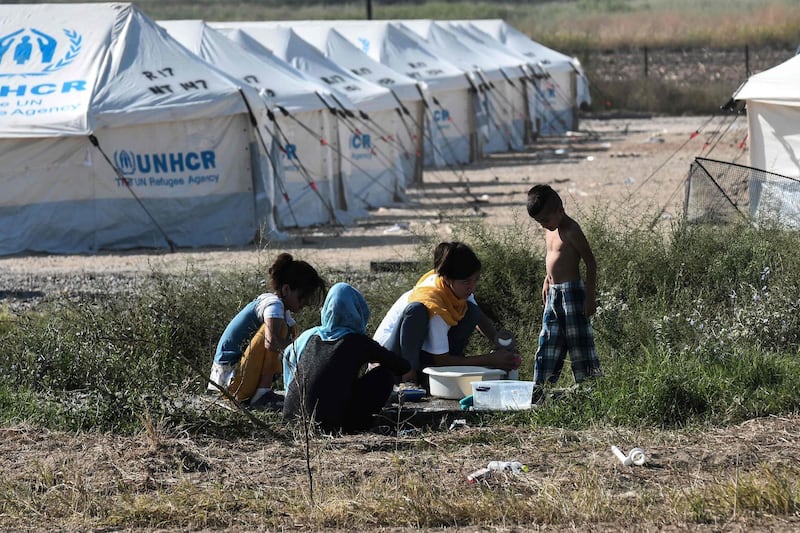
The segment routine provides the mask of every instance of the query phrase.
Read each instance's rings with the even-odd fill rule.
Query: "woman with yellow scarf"
[[[423,275],[411,290],[403,294],[392,306],[378,327],[373,338],[380,344],[407,360],[412,369],[402,377],[402,381],[419,382],[419,371],[428,366],[472,365],[511,370],[519,367],[520,361],[512,335],[506,331],[498,332],[491,320],[481,311],[473,296],[480,276],[481,262],[472,249],[462,242],[441,242],[434,251],[434,269]],[[464,353],[471,335],[476,328],[493,343],[496,349],[484,354],[474,355],[467,358]],[[511,346],[501,346],[497,339],[510,336],[512,340]]]

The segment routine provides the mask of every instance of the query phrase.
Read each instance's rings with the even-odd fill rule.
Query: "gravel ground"
[[[451,239],[454,226],[462,221],[479,220],[492,227],[511,227],[531,234],[532,243],[540,243],[539,229],[529,221],[524,207],[527,189],[535,182],[551,183],[563,195],[567,211],[580,220],[590,209],[607,208],[611,216],[631,217],[639,213],[660,213],[663,221],[682,216],[683,184],[691,161],[698,155],[747,163],[747,150],[738,148],[746,130],[746,119],[726,117],[650,117],[583,120],[579,131],[563,137],[540,140],[521,153],[495,154],[464,169],[426,171],[421,186],[408,189],[408,202],[375,210],[370,216],[347,227],[315,227],[289,231],[287,240],[226,250],[222,248],[181,250],[172,253],[162,250],[137,250],[81,255],[26,254],[0,258],[0,308],[24,309],[54,298],[124,293],[140,290],[157,273],[211,275],[225,269],[267,268],[278,251],[286,250],[318,266],[342,272],[342,278],[369,271],[374,261],[406,261],[415,258],[422,235]],[[698,129],[702,134],[691,140],[689,135]]]

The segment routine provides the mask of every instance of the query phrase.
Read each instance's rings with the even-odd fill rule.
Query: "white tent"
[[[387,21],[336,21],[336,30],[371,58],[407,76],[424,82],[431,101],[426,103],[425,146],[424,151],[425,167],[439,167],[467,163],[478,158],[476,143],[476,128],[473,110],[473,93],[466,72],[438,56],[416,37]]]
[[[403,198],[402,191],[404,184],[400,148],[398,144],[390,142],[389,138],[396,138],[401,127],[396,110],[398,104],[387,89],[359,77],[327,58],[316,48],[302,39],[290,28],[257,22],[214,22],[213,26],[232,38],[231,32],[242,32],[270,50],[296,68],[328,85],[336,103],[333,108],[341,114],[339,137],[347,140],[341,145],[342,169],[348,168],[349,179],[345,183],[343,194],[358,203],[348,203],[348,209],[353,210],[359,207],[368,209],[391,204]],[[356,110],[349,109],[338,95],[348,99],[356,106]]]
[[[734,99],[746,102],[751,167],[782,175],[796,180],[800,179],[800,55],[794,57],[770,69],[751,76],[734,95]],[[800,200],[795,193],[790,193],[787,189],[797,190],[796,184],[787,180],[768,180],[763,182],[751,181],[750,196],[750,207],[752,215],[758,215],[762,209],[779,212],[794,220],[800,219]]]
[[[397,139],[402,151],[401,159],[405,185],[422,182],[422,159],[424,128],[424,109],[423,105],[424,83],[404,75],[371,58],[343,36],[335,29],[336,21],[286,21],[279,24],[289,27],[303,39],[321,51],[327,58],[357,75],[390,91],[398,104],[399,119],[401,124]]]
[[[588,87],[588,82],[578,60],[551,49],[533,40],[501,19],[483,19],[465,21],[484,31],[511,49],[527,57],[532,64],[540,66],[547,76],[540,88],[540,103],[538,107],[540,114],[539,132],[544,135],[553,134],[562,134],[569,130],[578,130],[578,105],[591,103]]]
[[[397,23],[419,35],[431,49],[469,74],[479,95],[476,101],[475,112],[479,135],[478,139],[482,155],[486,154],[521,149],[524,141],[528,99],[523,81],[526,76],[521,60],[493,52],[488,48],[478,46],[474,40],[467,42],[464,35],[460,35],[442,24],[429,20],[404,20]]]
[[[481,29],[468,22],[448,21],[446,27],[456,33],[468,43],[483,50],[487,54],[491,56],[498,56],[498,61],[507,62],[518,65],[523,72],[522,87],[514,87],[520,94],[525,102],[524,122],[523,127],[525,144],[530,143],[538,133],[536,129],[538,123],[536,119],[539,114],[538,109],[538,102],[541,91],[538,86],[542,71],[538,66],[531,64],[528,58],[508,47]]]
[[[320,142],[320,137],[335,143],[337,119],[331,114],[321,96],[328,91],[255,42],[251,42],[249,51],[199,20],[158,21],[176,39],[210,63],[257,89],[272,111],[274,135],[272,145],[268,147],[277,179],[273,188],[265,192],[264,204],[275,206],[275,219],[281,227],[298,226],[302,227],[335,221],[344,218],[337,201],[341,184],[340,161],[337,154]],[[285,110],[297,120],[285,116],[281,109]]]
[[[271,178],[259,166],[258,147],[249,109],[259,115],[264,107],[256,94],[189,52],[130,3],[0,5],[0,187],[0,254],[34,251],[69,253],[138,247],[240,245],[252,241],[259,229],[272,230],[272,219],[258,219],[253,190]]]

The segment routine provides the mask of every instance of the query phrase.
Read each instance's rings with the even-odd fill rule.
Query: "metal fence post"
[[[745,63],[746,77],[749,78],[750,76],[750,71],[749,50],[749,45],[745,45]]]

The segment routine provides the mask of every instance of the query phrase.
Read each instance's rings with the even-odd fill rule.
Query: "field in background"
[[[593,0],[538,2],[401,2],[372,0],[373,19],[452,19],[456,13],[462,19],[502,18],[541,43],[581,60],[592,86],[593,104],[588,111],[599,112],[635,111],[671,115],[716,113],[748,75],[771,67],[791,57],[800,43],[800,12],[792,0],[711,0],[700,2],[689,0]],[[293,2],[291,8],[279,1],[245,1],[231,5],[214,2],[164,2],[145,0],[137,4],[155,18],[199,18],[207,20],[283,20],[347,18],[366,19],[366,2]]]
[[[526,1],[520,2],[405,2],[372,0],[373,19],[409,19],[420,18],[445,19],[502,18],[543,44],[557,49],[578,52],[584,49],[612,49],[628,47],[691,46],[731,47],[768,45],[796,47],[800,42],[800,11],[793,0],[631,0]],[[176,0],[165,2],[157,0],[142,0],[136,3],[153,18],[198,18],[210,20],[366,19],[366,0],[341,2],[326,0],[313,2],[250,0],[228,3],[212,1]]]
[[[502,18],[544,45],[580,59],[591,83],[594,102],[589,111],[598,112],[634,111],[671,115],[716,113],[748,75],[773,66],[791,57],[800,44],[800,11],[793,0],[596,0],[496,2],[371,0],[372,19],[454,19]],[[256,20],[362,19],[367,18],[367,1],[307,0],[244,0],[233,3],[210,0],[142,0],[135,3],[153,19]],[[645,60],[645,52],[655,64],[650,69]]]

